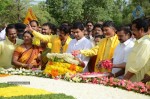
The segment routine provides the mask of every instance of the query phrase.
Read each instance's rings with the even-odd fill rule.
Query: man
[[[19,39],[23,39],[23,34],[25,30],[26,26],[25,24],[21,23],[16,23],[15,25],[17,32],[17,36]]]
[[[15,25],[11,24],[9,24],[6,28],[6,39],[4,41],[0,41],[0,67],[7,68],[5,69],[13,67],[12,63],[11,65],[12,55],[13,53],[15,48],[19,45],[22,44],[23,41],[19,39],[17,39],[17,32],[15,28]]]
[[[117,31],[118,40],[120,41],[120,45],[119,43],[114,52],[113,61],[113,67],[112,72],[115,78],[116,77],[123,78],[123,76],[124,72],[127,59],[128,56],[130,52],[134,45],[134,43],[132,39],[131,38],[132,34],[129,27],[125,26],[121,26],[123,27],[120,27]]]
[[[141,81],[145,83],[148,82],[150,86],[150,70],[144,75],[144,79]],[[147,32],[150,38],[150,19],[146,19],[147,22],[148,20],[148,32]]]
[[[102,61],[103,60],[112,59],[114,53],[114,49],[115,49],[119,42],[118,38],[115,32],[116,32],[115,26],[113,22],[111,21],[106,21],[103,25],[103,32],[106,38],[105,38],[101,40],[100,39],[99,45],[96,46],[91,49],[87,50],[80,50],[79,52],[79,50],[72,52],[77,54],[81,53],[83,55],[88,56],[92,56],[97,55],[96,62],[95,61],[94,71],[97,72],[101,72],[101,68],[97,67],[98,63]]]
[[[39,22],[35,20],[31,20],[30,23],[29,23],[33,30],[37,31],[38,33],[39,31]],[[32,43],[34,44],[32,45],[40,46],[40,40],[38,38],[34,37]]]
[[[148,24],[145,20],[141,19],[137,19],[132,22],[132,28],[133,34],[136,39],[135,44],[130,54],[129,55],[126,66],[125,70],[125,74],[124,79],[130,80],[134,82],[140,81],[144,78],[144,74],[146,74],[150,69],[150,43],[149,36],[147,34],[148,28]]]
[[[71,38],[69,36],[70,28],[69,27],[65,25],[61,25],[59,29],[60,31],[58,35],[44,35],[38,32],[34,31],[30,25],[27,26],[27,31],[28,29],[31,33],[32,32],[33,35],[37,38],[44,42],[51,43],[52,43],[52,45],[51,52],[54,53],[61,53],[66,52],[66,51],[68,47],[68,45],[71,40]]]
[[[86,27],[87,33],[86,38],[89,39],[93,39],[92,34],[93,26],[93,22],[92,21],[88,21],[87,23],[86,21]]]
[[[50,23],[44,23],[42,26],[42,34],[47,35],[51,35],[52,33],[52,24]]]
[[[67,52],[70,53],[71,53],[75,50],[79,50],[90,49],[92,46],[91,42],[86,38],[84,36],[84,27],[82,23],[80,22],[76,22],[72,25],[74,26],[72,27],[75,38],[76,39],[71,40],[71,42],[69,43]],[[84,56],[80,54],[76,56],[78,61],[79,61],[79,65],[83,67],[84,67],[83,72],[88,72],[87,64],[89,60],[89,58]]]
[[[96,35],[100,35],[104,36],[103,32],[102,31],[102,25],[100,24],[95,24],[93,30],[92,36],[95,37]]]
[[[95,46],[99,44],[100,40],[104,38],[104,35],[95,35],[94,40],[94,44]]]
[[[30,23],[31,26],[33,30],[38,31],[39,31],[39,22],[35,20],[31,20]]]

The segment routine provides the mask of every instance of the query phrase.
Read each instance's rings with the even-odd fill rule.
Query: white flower
[[[8,71],[5,71],[5,74],[9,74]]]
[[[71,59],[72,58],[65,58],[64,60],[68,62],[69,63],[77,65],[79,64],[79,61]]]
[[[18,71],[19,74],[23,73],[22,72],[22,70]]]
[[[15,71],[13,72],[12,72],[9,74],[15,75],[19,73]]]
[[[0,73],[4,74],[5,72],[6,71],[1,71]]]
[[[27,75],[30,75],[32,73],[28,72]]]
[[[7,72],[13,71],[16,69],[10,68],[6,70],[9,71]]]
[[[34,76],[35,74],[35,72],[33,72],[30,74]]]

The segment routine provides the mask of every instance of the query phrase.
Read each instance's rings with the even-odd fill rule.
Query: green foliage
[[[33,11],[38,19],[39,23],[42,24],[47,22],[56,23],[57,23],[55,19],[51,16],[51,14],[47,12],[47,7],[45,3],[46,2],[42,2],[37,5],[35,5],[31,8],[33,8]]]
[[[0,99],[76,99],[74,97],[65,95],[66,94],[47,94],[45,95],[36,95],[32,96],[32,95],[23,96],[19,96],[7,97],[0,97]]]
[[[81,21],[85,22],[89,20],[90,20],[96,23],[100,21],[111,20],[112,20],[118,24],[116,25],[123,24],[121,23],[126,24],[130,23],[133,19],[132,14],[132,12],[136,7],[138,5],[142,6],[143,10],[145,14],[145,17],[150,17],[150,1],[148,0],[128,0],[128,3],[127,0],[46,0],[46,4],[45,2],[41,2],[41,3],[34,5],[30,3],[34,1],[32,0],[0,0],[0,25],[4,24],[5,23],[10,23],[23,22],[24,19],[26,15],[27,11],[28,8],[31,7],[33,8],[33,12],[35,13],[37,17],[39,22],[42,24],[49,21],[50,22],[55,24],[58,25],[63,22],[66,21],[70,22],[70,23],[74,21]]]
[[[46,3],[48,7],[48,11],[57,22],[58,23],[62,23],[64,21],[73,22],[71,21],[77,20],[81,20],[83,16],[81,15],[83,12],[82,6],[84,2],[84,0],[47,0]]]
[[[40,3],[39,5],[35,5],[31,4],[31,1],[33,2],[33,0],[4,0],[0,0],[0,25],[4,25],[6,23],[12,23],[23,22],[27,13],[27,11],[29,7],[33,8],[33,11],[36,15],[39,21],[39,22],[43,23],[44,22],[50,21],[50,19],[54,21],[51,22],[55,22],[55,19],[51,17],[49,13],[46,11],[48,10],[43,7],[46,4],[44,3]]]

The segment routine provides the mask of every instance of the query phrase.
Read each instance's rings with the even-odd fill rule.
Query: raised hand
[[[28,31],[32,33],[33,31],[32,26],[31,28],[30,24],[27,24],[25,31]]]

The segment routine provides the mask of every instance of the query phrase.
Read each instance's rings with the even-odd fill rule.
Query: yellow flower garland
[[[67,63],[53,62],[49,61],[46,66],[45,70],[44,71],[45,74],[51,74],[52,76],[53,77],[54,77],[67,73],[75,74],[79,72],[82,72],[83,68],[79,66]]]
[[[39,89],[29,88],[21,86],[12,86],[10,87],[0,88],[0,96],[6,97],[19,96],[24,95],[22,96],[27,95],[37,95],[48,94],[52,94],[50,92],[43,90]]]

